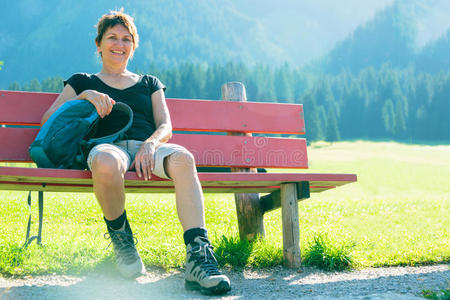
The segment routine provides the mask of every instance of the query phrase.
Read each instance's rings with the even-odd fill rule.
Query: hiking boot
[[[133,279],[145,274],[145,267],[136,249],[135,244],[137,244],[137,239],[131,234],[122,229],[123,230],[109,230],[109,232],[105,233],[105,239],[112,239],[108,247],[112,244],[114,249],[116,266],[119,272],[123,277]]]
[[[222,274],[218,269],[218,264],[213,252],[212,247],[207,239],[200,237],[196,237],[193,242],[187,245],[186,269],[185,274],[185,288],[188,290],[199,290],[201,293],[209,295],[216,295],[225,293],[231,290],[230,281],[228,277]]]

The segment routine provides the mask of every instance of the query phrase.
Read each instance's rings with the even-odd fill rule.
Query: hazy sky
[[[282,0],[275,1],[269,0],[235,0],[242,9],[245,14],[249,15],[262,22],[273,38],[279,42],[294,58],[298,62],[308,61],[312,58],[318,58],[332,48],[338,41],[342,40],[359,25],[364,23],[373,17],[375,13],[394,2],[394,0]],[[298,50],[297,44],[309,45]]]
[[[395,0],[280,0],[276,1],[268,0],[234,0],[236,6],[246,14],[262,22],[273,38],[294,57],[297,62],[318,58],[334,47],[336,43],[344,39],[358,26],[367,22],[379,11],[393,4]],[[421,46],[440,37],[450,26],[450,0],[423,0],[424,6],[423,16],[418,21],[418,28],[417,45]],[[400,0],[403,6],[418,0]],[[298,50],[298,44],[308,45]]]
[[[427,0],[433,4],[433,9],[426,11],[423,18],[420,19],[418,23],[418,31],[417,42],[418,46],[422,46],[429,42],[437,39],[443,34],[450,28],[450,0]]]

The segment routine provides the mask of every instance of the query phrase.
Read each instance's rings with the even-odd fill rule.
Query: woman
[[[124,277],[133,278],[145,273],[145,268],[136,249],[131,229],[127,219],[125,208],[124,175],[129,169],[135,169],[139,178],[149,180],[152,173],[162,178],[172,179],[174,183],[178,216],[184,231],[184,239],[187,249],[185,284],[187,289],[196,289],[209,294],[219,294],[230,290],[229,278],[219,272],[206,231],[202,190],[196,171],[193,155],[180,145],[166,143],[172,136],[171,121],[164,94],[165,87],[156,77],[149,75],[137,75],[127,70],[127,65],[139,43],[139,37],[132,18],[121,10],[102,16],[97,25],[98,34],[95,40],[98,52],[102,60],[102,70],[95,74],[75,74],[64,82],[64,89],[43,117],[42,124],[64,103],[72,99],[83,99],[92,103],[101,117],[108,115],[116,101],[124,102],[132,108],[134,115],[132,127],[127,131],[127,139],[113,144],[101,144],[92,149],[88,157],[88,165],[92,175],[94,192],[103,212],[109,236],[112,241],[118,270]]]

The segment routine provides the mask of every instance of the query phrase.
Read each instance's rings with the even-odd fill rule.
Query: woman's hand
[[[154,155],[156,150],[156,146],[153,142],[145,141],[142,145],[137,153],[133,162],[130,168],[136,167],[135,169],[139,178],[142,178],[142,174],[145,180],[150,180],[152,172],[155,166]]]
[[[111,98],[106,94],[93,90],[86,90],[81,93],[80,94],[77,99],[83,99],[87,100],[93,104],[96,108],[97,112],[101,118],[103,118],[111,113],[113,105],[117,102]]]

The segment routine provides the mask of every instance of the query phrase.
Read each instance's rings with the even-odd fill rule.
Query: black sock
[[[126,222],[125,229],[130,226],[129,225],[127,221],[126,211],[124,210],[123,214],[114,220],[107,220],[104,216],[104,219],[107,225],[108,230],[118,230],[122,228]]]
[[[207,231],[205,228],[192,228],[184,232],[183,236],[185,244],[186,245],[187,245],[192,242],[193,242],[196,237],[201,237],[207,240],[208,240]]]

